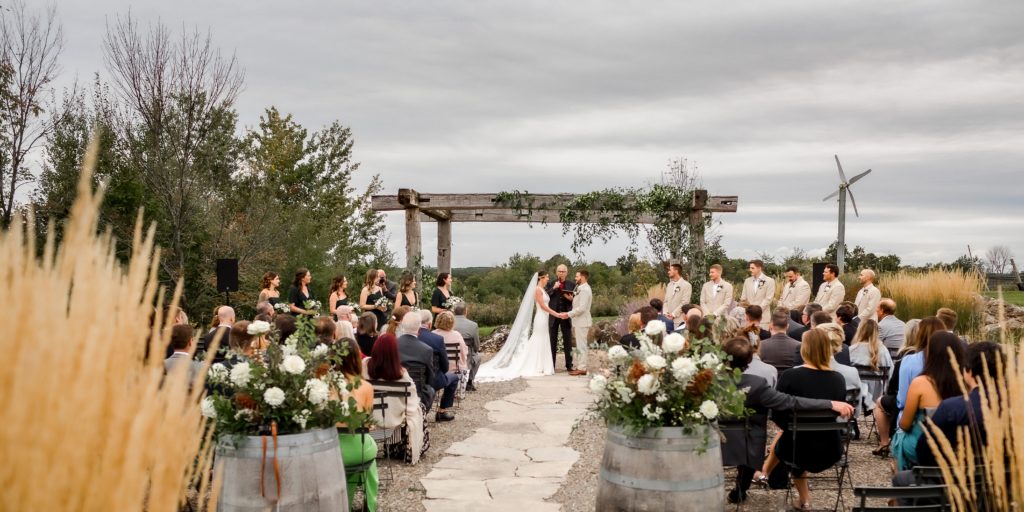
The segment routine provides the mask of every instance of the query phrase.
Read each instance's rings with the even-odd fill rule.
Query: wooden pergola
[[[397,195],[372,195],[372,209],[376,211],[405,211],[406,261],[409,268],[419,266],[416,262],[421,254],[422,243],[421,222],[437,222],[437,267],[439,272],[451,272],[451,226],[453,222],[529,222],[560,223],[560,211],[576,198],[576,194],[529,194],[530,206],[528,211],[501,203],[496,193],[442,194],[420,193],[412,189],[400,188]],[[695,190],[693,204],[688,211],[689,225],[694,226],[702,222],[704,213],[729,213],[737,211],[738,196],[708,196],[707,190]],[[649,224],[654,222],[654,217],[642,217],[639,222]]]

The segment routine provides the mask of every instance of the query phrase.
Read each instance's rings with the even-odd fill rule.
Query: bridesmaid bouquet
[[[304,309],[311,311],[318,314],[322,306],[321,302],[317,300],[308,300],[304,302]]]
[[[442,308],[449,310],[453,310],[456,305],[461,304],[466,302],[460,297],[452,295],[442,304]]]
[[[374,302],[374,306],[381,311],[387,311],[391,309],[394,303],[386,297],[382,297]]]

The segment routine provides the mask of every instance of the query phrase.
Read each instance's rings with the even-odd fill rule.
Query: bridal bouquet
[[[446,301],[442,303],[442,308],[449,310],[453,310],[456,305],[461,304],[466,302],[460,297],[452,295]]]
[[[318,343],[313,330],[313,320],[307,317],[300,317],[297,322],[301,328],[284,343],[279,340],[279,333],[275,330],[271,331],[269,344],[258,356],[227,364],[217,363],[210,368],[207,380],[211,394],[202,400],[201,407],[203,415],[214,423],[216,436],[232,435],[236,436],[257,435],[268,430],[276,422],[279,434],[294,434],[309,429],[333,428],[337,422],[344,422],[352,428],[362,426],[367,420],[367,415],[359,411],[350,393],[358,383],[353,385],[338,371],[334,369],[344,354],[345,345],[327,345]]]
[[[665,427],[683,427],[689,429],[712,422],[721,416],[742,417],[746,414],[744,406],[745,393],[736,388],[742,372],[738,369],[728,369],[725,364],[728,357],[713,339],[691,337],[690,343],[676,332],[666,335],[663,321],[654,319],[637,335],[642,347],[630,354],[624,346],[615,346],[608,350],[608,357],[613,366],[612,376],[597,375],[590,381],[590,387],[599,397],[591,409],[608,424],[620,426],[629,432],[636,433],[648,428]],[[661,339],[660,345],[651,338]]]

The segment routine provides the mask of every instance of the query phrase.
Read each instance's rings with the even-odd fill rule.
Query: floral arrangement
[[[456,305],[465,303],[465,300],[460,297],[452,295],[446,301],[442,303],[442,307],[447,310],[453,310]]]
[[[385,296],[383,296],[374,302],[374,306],[381,311],[388,311],[393,307],[394,303],[389,299]]]
[[[323,306],[319,300],[311,300],[304,301],[303,308],[308,311],[312,314],[318,314]]]
[[[608,350],[608,358],[613,367],[610,376],[597,375],[590,381],[590,387],[599,397],[590,410],[610,425],[618,426],[631,433],[637,433],[647,428],[666,427],[682,427],[690,429],[709,424],[721,416],[740,417],[746,416],[745,393],[736,388],[742,372],[738,369],[728,369],[725,364],[730,358],[711,337],[691,336],[689,341],[677,333],[666,334],[665,322],[655,319],[648,323],[638,337],[641,347],[631,353],[623,346],[615,346]]]
[[[290,313],[290,304],[286,302],[278,302],[273,306],[275,310],[279,313]]]
[[[276,423],[279,434],[294,434],[309,429],[332,428],[338,422],[344,422],[351,428],[362,427],[368,419],[368,414],[359,411],[350,393],[358,384],[349,382],[341,373],[334,370],[346,350],[346,345],[326,345],[318,342],[314,334],[313,319],[301,316],[297,321],[298,331],[281,344],[277,330],[271,330],[266,349],[249,358],[236,357],[227,363],[217,363],[210,368],[207,380],[210,393],[201,403],[202,414],[215,423],[215,434],[219,437],[227,435],[258,435],[269,430],[271,424]]]

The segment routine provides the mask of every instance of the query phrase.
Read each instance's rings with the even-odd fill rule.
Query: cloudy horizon
[[[838,154],[848,178],[870,167],[874,172],[853,186],[861,217],[847,211],[847,244],[878,253],[894,253],[910,264],[953,260],[972,248],[976,255],[997,244],[1024,256],[1024,42],[1019,29],[1024,3],[975,4],[920,2],[890,4],[732,3],[726,5],[602,2],[579,4],[468,2],[395,3],[312,2],[290,5],[263,1],[158,3],[99,0],[57,3],[66,41],[59,87],[104,76],[102,42],[106,21],[131,11],[142,22],[211,29],[216,46],[236,54],[247,75],[237,106],[242,127],[256,126],[263,110],[273,104],[312,130],[336,120],[353,129],[360,187],[380,173],[387,194],[403,186],[425,192],[582,192],[658,181],[669,159],[682,157],[698,164],[710,195],[739,195],[738,213],[716,215],[728,256],[747,259],[764,251],[781,257],[797,246],[818,255],[836,238],[836,203],[821,201],[839,185],[833,155]],[[571,251],[559,225],[457,224],[453,227],[453,267],[500,264],[516,251],[546,257]],[[386,213],[391,248],[404,263],[403,215]],[[584,256],[611,262],[625,251],[621,240],[608,246],[596,242]],[[434,227],[423,225],[423,253],[428,265],[436,258]]]

